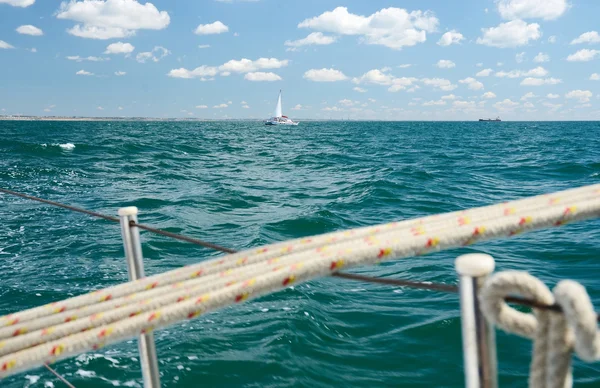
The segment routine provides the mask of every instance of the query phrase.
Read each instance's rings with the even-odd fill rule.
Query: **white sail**
[[[281,89],[280,91],[276,107],[274,115],[274,117],[282,117],[282,106],[281,93]]]

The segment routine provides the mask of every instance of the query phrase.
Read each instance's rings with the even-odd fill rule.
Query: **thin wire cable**
[[[62,382],[70,388],[77,388],[73,385],[67,380],[52,368],[47,364],[44,364],[45,367],[53,374]]]
[[[331,275],[333,276],[350,280],[409,287],[411,288],[435,291],[454,293],[458,293],[458,287],[450,285],[408,281],[395,279],[377,278],[353,274],[337,272]],[[236,253],[237,251],[233,249],[224,247],[205,241],[169,232],[151,227],[143,224],[139,224],[132,221],[129,225],[157,234],[227,253]],[[51,201],[1,188],[0,192],[31,200],[40,202],[111,221],[116,222],[120,222],[119,218],[110,216],[80,208]],[[508,297],[504,300],[510,303],[547,310],[558,312],[563,312],[559,305],[549,305],[541,304],[533,300],[517,297]],[[600,322],[600,315],[596,313],[598,322]]]

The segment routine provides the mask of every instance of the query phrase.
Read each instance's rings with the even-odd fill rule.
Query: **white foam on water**
[[[25,377],[28,381],[24,387],[28,387],[37,383],[40,378],[40,376],[32,375],[26,375]]]
[[[53,382],[49,381],[47,381],[44,383],[44,387],[49,388],[54,388],[54,386]]]
[[[60,147],[65,150],[73,150],[75,147],[76,146],[72,143],[65,143],[63,144],[58,144],[59,146]]]
[[[96,375],[97,374],[93,371],[87,371],[82,369],[78,369],[75,373],[80,376],[83,377],[95,377]]]

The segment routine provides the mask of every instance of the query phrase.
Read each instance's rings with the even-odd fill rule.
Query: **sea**
[[[471,208],[600,182],[600,122],[369,122],[347,121],[302,122],[296,127],[265,126],[258,121],[186,122],[116,121],[112,122],[0,121],[0,187],[115,216],[120,206],[138,206],[140,222],[240,250],[294,238]],[[220,310],[155,332],[162,385],[173,387],[464,387],[459,301],[457,295],[323,277],[253,301]],[[6,314],[125,282],[128,276],[118,224],[0,193],[0,315]],[[596,308],[600,309],[600,221],[594,220],[442,252],[352,269],[363,275],[457,285],[454,259],[465,252],[484,252],[495,257],[497,270],[526,270],[552,287],[561,279],[574,279],[586,287]],[[136,339],[59,362],[52,366],[76,387],[142,387]],[[146,274],[156,274],[222,255],[204,248],[142,231]],[[502,387],[526,387],[532,344],[527,340],[498,331],[499,382]],[[0,381],[2,387],[63,387],[62,383],[41,367]],[[600,387],[600,363],[585,364],[574,357],[574,380],[577,387]]]

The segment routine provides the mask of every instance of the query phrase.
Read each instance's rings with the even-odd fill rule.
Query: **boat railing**
[[[160,382],[156,351],[151,331],[230,305],[259,297],[320,276],[333,276],[345,279],[460,294],[460,303],[465,381],[467,387],[497,387],[497,370],[495,326],[535,340],[530,383],[539,383],[540,378],[570,379],[571,347],[587,362],[600,358],[600,337],[596,326],[599,318],[582,286],[569,283],[551,292],[538,280],[525,273],[510,271],[493,274],[494,260],[490,255],[476,253],[459,256],[455,263],[459,285],[370,277],[340,271],[355,266],[420,255],[496,238],[504,238],[535,230],[600,217],[600,184],[479,208],[304,238],[269,245],[240,252],[202,240],[161,230],[138,222],[136,207],[121,208],[115,217],[0,188],[0,192],[120,223],[130,282],[27,310],[0,317],[0,379],[18,373],[137,336],[144,387],[160,387]],[[223,252],[225,256],[149,277],[144,277],[140,229]],[[507,306],[507,302],[533,307],[535,316],[518,312]],[[575,344],[568,342],[567,330],[575,329]],[[550,358],[561,362],[545,362]]]

